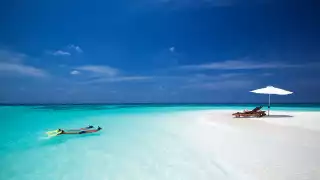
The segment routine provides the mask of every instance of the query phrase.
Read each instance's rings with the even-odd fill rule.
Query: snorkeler
[[[86,128],[82,128],[79,130],[67,130],[67,131],[60,129],[58,129],[58,131],[57,135],[68,134],[79,134],[92,133],[100,131],[102,128],[98,126],[98,128],[96,129],[91,130],[89,129],[94,127],[92,126],[90,126]]]
[[[90,126],[78,129],[69,129],[66,131],[74,131],[87,130],[95,127],[91,126],[93,125],[88,125]]]

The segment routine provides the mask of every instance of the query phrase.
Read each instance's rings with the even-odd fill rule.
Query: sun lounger
[[[261,111],[261,110],[263,106],[258,106],[260,107],[257,107],[250,111],[237,112],[233,114],[231,114],[237,118],[244,117],[262,117],[266,115],[266,111]]]

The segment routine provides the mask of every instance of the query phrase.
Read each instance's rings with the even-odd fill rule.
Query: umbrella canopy
[[[268,114],[269,116],[270,104],[270,95],[274,94],[275,95],[288,95],[293,93],[293,92],[285,90],[271,86],[266,86],[268,87],[263,88],[250,91],[251,92],[261,94],[267,94],[269,95],[269,99]]]
[[[278,88],[271,86],[267,86],[267,87],[259,89],[257,89],[249,92],[251,92],[261,94],[269,94],[282,95],[286,95],[294,93],[292,92]]]

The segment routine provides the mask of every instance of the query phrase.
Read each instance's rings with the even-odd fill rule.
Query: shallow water
[[[0,106],[2,134],[0,141],[0,179],[7,180],[51,180],[63,179],[67,180],[74,179],[110,179],[114,180],[127,179],[172,179],[176,180],[181,179],[230,179],[230,175],[215,162],[211,162],[207,155],[196,152],[188,145],[187,140],[179,136],[179,132],[189,122],[187,116],[180,116],[185,112],[195,110],[220,109],[243,109],[243,106],[217,106],[177,105],[173,106],[157,105],[142,106],[138,105],[66,105],[62,106],[57,105],[53,106]],[[46,131],[59,128],[70,129],[84,127],[89,125],[100,126],[104,129],[95,134],[66,135],[49,138],[45,136]],[[300,110],[304,108],[311,110],[319,110],[314,107],[279,107],[279,109]]]

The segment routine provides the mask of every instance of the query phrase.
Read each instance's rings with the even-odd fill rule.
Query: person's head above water
[[[60,134],[64,132],[62,129],[58,129],[58,133],[60,133]]]

